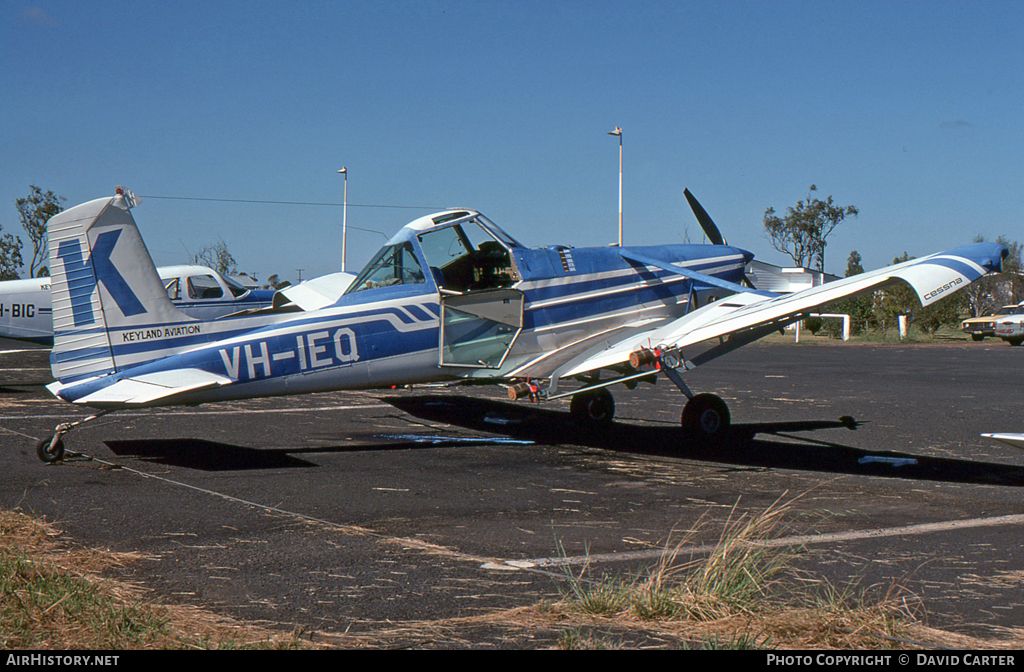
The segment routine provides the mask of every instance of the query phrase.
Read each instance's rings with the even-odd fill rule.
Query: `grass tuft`
[[[779,576],[788,568],[790,560],[796,553],[795,549],[764,544],[774,533],[780,524],[785,508],[775,505],[758,515],[736,515],[735,507],[717,542],[706,555],[683,561],[679,556],[684,547],[688,547],[701,528],[700,524],[666,549],[657,563],[640,574],[626,579],[612,577],[587,581],[588,565],[577,575],[568,576],[568,595],[573,609],[593,615],[627,615],[644,620],[662,620],[683,619],[708,621],[757,610]]]
[[[672,627],[695,648],[785,648],[886,647],[907,639],[911,630],[918,627],[916,599],[895,587],[876,598],[855,583],[840,588],[820,579],[812,579],[795,567],[793,560],[804,554],[804,549],[773,542],[782,535],[789,506],[778,502],[758,514],[738,514],[734,507],[715,543],[705,547],[692,543],[706,527],[705,519],[664,550],[659,561],[639,574],[627,577],[589,578],[589,567],[569,576],[562,604],[569,613],[613,620],[622,625],[632,622]],[[690,549],[690,557],[682,557],[684,549]]]
[[[211,648],[309,648],[296,634],[282,634],[243,624],[194,608],[161,604],[154,601],[140,588],[103,578],[102,572],[111,567],[124,565],[141,556],[74,548],[62,542],[53,526],[16,512],[0,511],[0,649],[66,649],[99,650]]]

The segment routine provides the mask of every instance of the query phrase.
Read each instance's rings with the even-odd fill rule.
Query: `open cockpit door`
[[[441,304],[440,365],[479,368],[500,368],[522,329],[524,298],[522,292],[512,289],[494,289],[455,294],[442,293]]]
[[[417,235],[418,241],[440,295],[441,319],[439,362],[440,366],[456,366],[476,368],[500,368],[522,329],[524,300],[523,293],[512,288],[520,279],[511,249],[522,246],[498,227],[481,216],[468,213],[452,213],[450,221],[434,219],[435,227]]]

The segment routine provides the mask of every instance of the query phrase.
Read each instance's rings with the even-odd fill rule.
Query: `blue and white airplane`
[[[208,267],[193,265],[158,267],[158,274],[175,306],[188,316],[201,319],[213,319],[239,311],[263,308],[272,305],[276,292],[272,290],[248,289],[229,277],[224,276]],[[0,337],[52,345],[53,332],[50,277],[0,281]]]
[[[115,410],[327,391],[442,382],[487,382],[507,386],[511,397],[547,400],[571,395],[570,414],[578,423],[608,423],[615,412],[610,385],[636,383],[663,373],[689,398],[682,411],[683,428],[705,438],[719,438],[729,426],[729,409],[717,395],[692,393],[681,377],[688,370],[801,319],[825,305],[899,282],[910,284],[925,306],[1000,268],[1007,248],[993,243],[977,243],[790,294],[775,294],[742,285],[751,253],[725,244],[582,248],[556,246],[530,250],[478,212],[460,209],[437,213],[408,223],[377,253],[334,302],[307,310],[294,304],[207,321],[187,317],[171,303],[148,254],[126,200],[120,195],[88,202],[56,215],[48,222],[55,340],[50,363],[56,382],[48,387],[60,399],[99,411],[79,422],[61,424],[36,446],[41,460],[56,461],[64,455],[64,435],[73,427]],[[575,389],[559,392],[566,381],[583,383]],[[708,234],[713,243],[724,243],[716,229]]]

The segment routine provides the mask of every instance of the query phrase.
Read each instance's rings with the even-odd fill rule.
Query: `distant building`
[[[748,264],[745,274],[752,285],[758,289],[779,293],[790,293],[806,289],[839,279],[839,276],[799,267],[785,268],[754,260]]]
[[[259,282],[255,278],[255,277],[243,272],[235,275],[232,275],[231,278],[243,286],[249,289],[258,289],[260,286]]]

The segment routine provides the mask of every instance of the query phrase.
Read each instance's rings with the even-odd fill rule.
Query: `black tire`
[[[684,407],[681,418],[682,428],[689,434],[706,439],[717,439],[727,433],[731,423],[731,416],[727,405],[721,398],[715,395],[706,393],[697,395],[691,398]]]
[[[1023,341],[1024,343],[1024,339],[1018,338],[1010,338],[1012,339],[1007,339],[1007,342],[1012,346],[1020,346]]]
[[[973,341],[983,341],[985,337],[983,334],[972,334],[971,337]]]
[[[62,460],[65,450],[64,443],[59,437],[56,442],[53,441],[54,435],[50,435],[36,442],[36,449],[38,458],[45,463],[54,463]]]
[[[610,424],[613,420],[615,407],[613,395],[606,389],[601,389],[577,394],[572,397],[570,404],[570,414],[574,422],[581,425],[602,426]]]

